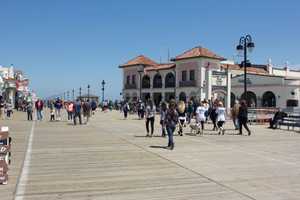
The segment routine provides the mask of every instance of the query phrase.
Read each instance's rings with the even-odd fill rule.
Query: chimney
[[[273,67],[271,58],[268,59],[267,70],[270,75],[274,74],[273,73]]]

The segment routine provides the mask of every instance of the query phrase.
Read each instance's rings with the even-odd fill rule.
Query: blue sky
[[[300,1],[295,0],[275,1],[267,0],[263,1],[259,0],[246,1],[234,0],[221,1],[217,0],[204,1],[192,0],[150,0],[129,0],[125,1],[115,0],[88,0],[53,0],[49,1],[31,0],[14,0],[10,1],[0,0],[0,65],[8,65],[13,64],[16,68],[24,70],[31,80],[31,86],[39,95],[44,97],[70,90],[75,87],[76,93],[81,85],[84,94],[89,83],[92,93],[100,95],[100,84],[103,79],[107,82],[106,89],[107,96],[111,98],[118,98],[121,91],[121,71],[117,66],[136,56],[142,54],[146,55],[153,59],[166,62],[169,48],[171,57],[181,53],[186,50],[199,45],[206,47],[223,56],[231,58],[236,54],[235,48],[241,35],[252,34],[256,47],[251,56],[251,61],[257,63],[266,63],[267,59],[271,57],[274,64],[283,65],[287,61],[296,68],[300,68],[300,25]]]

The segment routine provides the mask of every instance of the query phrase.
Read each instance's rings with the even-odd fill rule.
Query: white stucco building
[[[29,95],[29,89],[28,87],[29,83],[29,79],[27,79],[24,75],[22,71],[14,69],[13,65],[9,67],[0,66],[0,85],[1,97],[3,97],[5,101],[8,101],[12,102],[13,106],[14,107],[16,103],[19,99],[22,99]]]
[[[204,47],[198,46],[187,51],[171,59],[171,63],[160,64],[143,55],[137,57],[119,66],[123,71],[123,98],[129,101],[137,101],[139,98],[144,100],[150,98],[157,104],[164,100],[165,101],[175,98],[178,100],[201,99],[213,100],[218,99],[223,101],[228,110],[235,100],[243,98],[244,86],[244,69],[230,61],[216,54]],[[265,65],[253,65],[247,68],[248,104],[257,107],[279,107],[283,108],[293,106],[299,107],[300,93],[300,71],[290,70],[287,65],[283,68],[274,67],[270,61]]]

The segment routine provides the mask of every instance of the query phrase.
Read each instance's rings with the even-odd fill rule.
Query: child
[[[55,121],[55,113],[53,108],[51,108],[50,111],[50,121]]]

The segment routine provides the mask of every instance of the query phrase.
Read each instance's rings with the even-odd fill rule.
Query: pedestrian
[[[203,134],[204,128],[204,124],[206,120],[206,118],[205,113],[207,112],[207,108],[204,107],[203,102],[200,102],[200,103],[196,110],[196,122],[198,127],[201,126],[201,130],[198,131],[197,134],[201,134],[199,133]]]
[[[193,118],[194,109],[193,105],[193,101],[190,100],[188,103],[187,110],[187,123],[190,124],[191,123],[191,119]]]
[[[248,123],[248,111],[247,104],[245,100],[242,100],[241,102],[241,106],[240,106],[238,115],[239,127],[239,135],[242,135],[242,126],[244,126],[244,127],[247,131],[248,132],[248,136],[252,135],[251,134],[250,128],[249,130],[247,123]]]
[[[167,110],[166,117],[166,128],[168,135],[168,144],[167,149],[173,150],[175,146],[175,144],[173,138],[174,132],[176,128],[176,125],[178,121],[178,114],[176,110],[176,105],[175,100],[171,100],[169,104],[169,109]]]
[[[126,101],[123,106],[123,110],[122,108],[124,115],[124,119],[127,119],[129,110],[129,105]]]
[[[146,107],[146,129],[147,133],[146,137],[150,136],[152,137],[154,131],[154,127],[155,117],[156,108],[152,101],[150,100],[149,99]],[[150,122],[151,130],[151,135],[149,135],[149,124]]]
[[[160,123],[162,131],[162,137],[165,137],[166,135],[166,120],[167,104],[164,102],[163,101],[161,105],[160,116]]]
[[[209,115],[211,120],[213,124],[213,131],[216,131],[218,129],[217,126],[217,115],[216,111],[217,105],[217,101],[214,101],[214,102],[211,108],[210,107]]]
[[[74,125],[78,124],[77,123],[77,118],[79,119],[79,123],[82,124],[81,109],[82,105],[81,107],[81,103],[79,99],[78,98],[74,104],[73,112],[74,112],[73,118],[74,122]]]
[[[222,102],[220,101],[218,104],[217,109],[216,107],[217,119],[217,124],[219,132],[218,133],[220,136],[221,134],[224,135],[225,133],[225,128],[223,127],[226,119],[225,116],[226,111],[225,107],[224,107]]]
[[[67,109],[68,120],[70,121],[74,120],[73,119],[74,106],[73,102],[69,101],[71,102],[67,103],[66,109]]]
[[[89,99],[85,101],[82,106],[83,111],[83,115],[85,118],[85,124],[88,124],[90,116],[91,116],[91,106],[89,100]]]
[[[50,111],[50,121],[55,121],[55,112],[53,108],[51,108]]]
[[[94,100],[93,99],[91,103],[92,115],[94,115],[97,108],[97,102]]]
[[[55,112],[55,116],[56,120],[60,121],[61,119],[61,110],[63,106],[63,104],[59,97],[58,97],[55,102],[54,104]]]
[[[28,121],[32,121],[33,119],[33,107],[32,102],[28,102],[26,105],[27,119]]]
[[[231,116],[235,129],[235,130],[239,130],[238,114],[239,112],[240,105],[238,100],[236,100],[234,105],[233,106],[231,110]]]
[[[43,101],[40,99],[38,99],[35,104],[36,111],[37,115],[37,120],[42,121],[43,117],[42,115],[43,107]]]
[[[0,116],[2,120],[5,119],[5,102],[2,96],[1,95],[0,102]]]
[[[186,120],[186,109],[185,102],[183,101],[179,101],[177,108],[178,117],[179,127],[178,134],[181,136],[183,136],[183,127],[185,126]]]
[[[8,103],[7,101],[5,108],[6,106],[6,109],[7,119],[11,119],[13,112],[13,107],[11,101],[12,100],[8,100]]]
[[[138,113],[139,119],[144,119],[145,110],[145,106],[143,102],[140,100],[139,99],[138,108]]]

